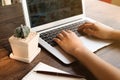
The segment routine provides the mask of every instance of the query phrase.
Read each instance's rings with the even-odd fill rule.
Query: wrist
[[[120,40],[120,30],[113,30],[113,33],[112,31],[110,38],[111,36],[111,40]]]
[[[81,59],[79,58],[86,54],[90,53],[90,52],[87,48],[83,47],[84,48],[75,48],[72,53],[73,56],[78,59],[78,58]]]

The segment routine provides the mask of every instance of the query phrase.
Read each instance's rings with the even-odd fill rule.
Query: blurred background
[[[12,5],[13,4],[20,3],[22,1],[20,0],[0,0],[0,6]],[[113,4],[120,6],[120,0],[101,0],[99,1],[103,1],[108,3]]]
[[[120,0],[100,0],[103,1],[113,4],[120,6]]]
[[[15,4],[20,2],[22,0],[0,0],[0,5],[3,6]]]

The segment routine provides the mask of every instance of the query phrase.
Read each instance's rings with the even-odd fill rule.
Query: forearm
[[[91,52],[86,50],[87,51],[83,53],[85,54],[80,54],[80,53],[79,49],[78,51],[76,51],[74,56],[86,66],[99,80],[120,80],[120,70],[114,67],[100,58],[96,55]]]
[[[113,40],[120,41],[120,30],[113,30],[113,32],[111,34],[110,38]]]

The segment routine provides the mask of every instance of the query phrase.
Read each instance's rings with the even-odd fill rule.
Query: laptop
[[[77,32],[77,28],[81,25],[87,21],[92,22],[96,22],[96,21],[86,17],[85,15],[84,6],[84,0],[22,0],[22,4],[24,15],[26,25],[31,28],[31,30],[36,32],[40,35],[39,40],[39,44],[52,54],[54,56],[58,59],[65,64],[69,64],[77,60],[71,56],[63,51],[53,40],[54,37],[64,29],[69,29],[75,32],[80,38],[88,49],[92,50],[93,52],[109,44],[110,43],[105,42],[101,42],[97,40],[91,39],[85,38],[87,37],[82,36]]]

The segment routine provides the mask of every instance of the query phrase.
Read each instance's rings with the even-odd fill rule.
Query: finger
[[[64,30],[61,31],[63,32],[61,32],[64,37],[68,36],[68,32]]]
[[[78,27],[78,31],[84,30],[82,29],[84,28],[86,23],[83,24]]]
[[[67,30],[67,32],[71,35],[72,34],[76,35],[76,33],[70,30]]]
[[[90,24],[87,22],[85,22],[85,23],[79,26],[78,29],[83,29],[86,24]]]
[[[92,35],[91,31],[93,30],[96,30],[95,25],[92,23],[85,23],[87,24],[83,24],[85,25],[80,29],[78,31],[80,34],[85,35],[87,34],[87,36],[90,32]],[[88,33],[87,31],[88,29]]]
[[[66,30],[66,32],[71,33],[73,31],[69,30]]]
[[[83,24],[80,26],[79,26],[77,31],[82,35],[85,35],[85,32],[84,34],[83,29],[87,26],[85,25],[89,23],[85,23]]]
[[[83,32],[90,36],[92,35],[93,36],[95,34],[93,30],[91,29],[84,29]]]
[[[94,24],[89,22],[88,22],[86,23],[85,23],[78,28],[78,31],[81,31],[86,28],[93,28]]]
[[[61,34],[63,33],[59,33],[57,36],[58,38],[62,40],[64,36]]]
[[[58,44],[60,45],[61,44],[61,40],[57,38],[52,39]]]

